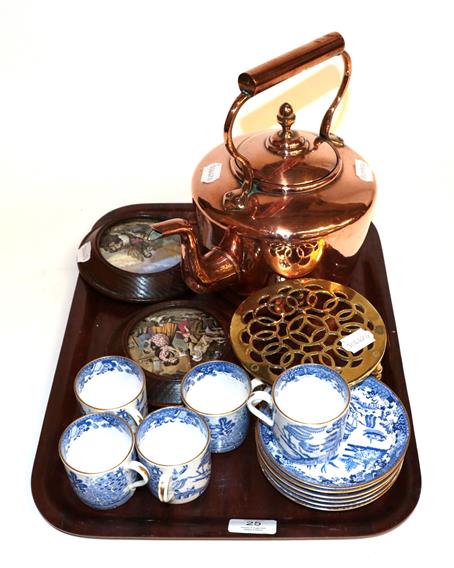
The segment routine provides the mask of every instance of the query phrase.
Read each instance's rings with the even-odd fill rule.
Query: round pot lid
[[[149,313],[134,323],[128,333],[127,342],[127,353],[129,357],[140,365],[146,372],[156,375],[177,378],[181,378],[194,366],[202,362],[223,358],[228,342],[228,337],[222,325],[214,315],[199,307],[189,305],[181,305],[160,307],[159,304],[150,309]]]
[[[153,224],[163,219],[158,216],[138,212],[137,216],[117,219],[95,227],[83,240],[78,252],[77,259],[80,274],[86,282],[102,293],[115,299],[136,302],[147,302],[153,300],[163,300],[180,295],[187,290],[181,275],[181,249],[179,236],[162,236],[152,229]]]
[[[172,268],[180,263],[181,257],[179,236],[162,236],[152,229],[155,219],[137,218],[119,222],[108,227],[99,235],[99,250],[103,258],[111,265],[125,271],[138,274],[144,274],[157,273]]]

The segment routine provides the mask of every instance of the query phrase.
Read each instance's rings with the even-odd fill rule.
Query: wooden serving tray
[[[99,511],[88,508],[73,493],[58,455],[58,440],[65,427],[80,414],[73,391],[74,375],[85,363],[97,357],[115,352],[124,324],[144,306],[116,301],[98,293],[79,278],[49,399],[32,473],[32,493],[38,509],[49,523],[63,532],[80,536],[106,538],[294,538],[331,538],[375,535],[394,528],[408,517],[418,502],[421,486],[421,477],[414,430],[402,470],[395,485],[382,497],[366,507],[340,512],[324,512],[303,507],[285,498],[270,485],[262,474],[257,460],[252,419],[248,437],[240,448],[230,453],[213,455],[212,476],[208,489],[200,498],[188,504],[177,506],[162,504],[145,488],[138,489],[130,501],[118,509]],[[383,381],[395,391],[411,416],[394,317],[379,237],[375,227],[371,226],[351,279],[348,284],[367,298],[381,314],[387,328],[389,341],[383,360]],[[123,215],[147,208],[153,213],[194,219],[193,204],[131,205],[114,211],[97,221],[97,225],[119,214]],[[228,533],[229,519],[277,520],[277,533],[272,536]],[[205,296],[204,299],[230,318],[240,299],[223,293],[218,296]],[[185,297],[195,297],[189,291]]]

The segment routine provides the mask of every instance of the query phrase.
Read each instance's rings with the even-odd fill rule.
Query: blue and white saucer
[[[289,459],[283,452],[276,440],[271,429],[260,421],[257,422],[256,438],[258,447],[263,455],[262,462],[266,461],[276,475],[298,486],[302,486],[327,492],[346,492],[360,490],[369,486],[385,484],[386,478],[399,468],[404,458],[410,438],[410,426],[408,416],[403,405],[396,395],[386,385],[371,376],[351,390],[351,403],[343,440],[337,454],[324,464],[310,465]]]
[[[263,473],[269,482],[280,492],[286,496],[303,505],[315,508],[321,507],[342,508],[350,508],[362,506],[372,502],[380,497],[393,486],[400,472],[401,465],[384,481],[360,492],[352,493],[322,493],[306,488],[299,487],[284,480],[271,469],[267,466],[266,462],[259,458],[259,462]]]
[[[349,489],[333,491],[329,491],[313,486],[303,484],[284,476],[282,472],[274,469],[258,449],[257,453],[259,464],[263,472],[274,486],[280,486],[284,489],[291,491],[300,497],[312,499],[316,501],[330,503],[347,502],[352,502],[370,497],[387,487],[392,485],[399,475],[402,466],[402,462],[388,475],[381,479],[376,483],[357,489]]]
[[[325,502],[308,498],[306,496],[302,497],[285,487],[276,482],[269,474],[269,472],[262,470],[266,478],[276,490],[289,499],[300,505],[310,508],[325,511],[343,511],[363,507],[370,504],[384,495],[394,483],[395,478],[383,488],[372,495],[354,500],[342,502]]]

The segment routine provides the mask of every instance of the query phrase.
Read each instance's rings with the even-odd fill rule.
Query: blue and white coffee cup
[[[247,407],[247,402],[253,390],[264,383],[258,379],[250,380],[248,374],[236,364],[224,361],[217,360],[199,364],[191,369],[185,376],[181,384],[181,399],[185,406],[203,416],[209,426],[211,435],[210,451],[214,453],[222,453],[234,450],[240,446],[247,436],[249,424],[249,413]]]
[[[273,385],[271,394],[266,392],[256,392],[252,394],[247,403],[249,410],[272,429],[274,435],[282,450],[289,459],[309,464],[317,464],[326,462],[336,454],[342,441],[350,403],[350,389],[344,378],[331,368],[316,364],[302,364],[291,368],[280,375]],[[271,413],[267,414],[256,407],[261,403],[267,404]]]
[[[210,434],[209,429],[202,417],[187,408],[171,406],[159,409],[149,414],[143,421],[139,427],[136,436],[136,446],[138,458],[147,469],[149,473],[148,487],[152,494],[162,502],[173,504],[183,504],[194,500],[204,493],[208,486],[211,474]]]
[[[147,484],[149,477],[147,469],[139,462],[135,460],[134,436],[128,424],[121,417],[108,413],[84,415],[71,423],[62,434],[59,443],[59,454],[72,487],[79,499],[90,507],[97,509],[113,509],[125,503],[134,495],[136,488]]]
[[[128,422],[134,433],[148,411],[146,388],[146,379],[142,368],[132,360],[122,356],[112,355],[98,358],[84,365],[77,374],[74,381],[74,391],[82,412],[86,414],[104,412],[114,413]]]

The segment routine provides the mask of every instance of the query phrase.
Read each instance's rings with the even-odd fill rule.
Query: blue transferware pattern
[[[171,489],[171,500],[180,503],[192,501],[204,492],[208,485],[211,469],[211,457],[209,452],[204,452],[203,457],[194,468],[187,464],[178,466],[172,468],[170,485]],[[158,497],[158,488],[159,482],[164,472],[164,469],[150,463],[146,463],[150,476],[149,487],[154,495]]]
[[[298,379],[305,375],[316,375],[322,381],[328,383],[336,389],[338,393],[344,396],[344,390],[343,383],[337,380],[336,374],[331,368],[316,364],[302,364],[290,368],[281,375],[278,384],[276,381],[276,394],[285,387],[285,385]]]
[[[86,382],[87,382],[95,375],[104,374],[116,370],[130,374],[137,375],[137,364],[127,358],[119,356],[105,356],[107,357],[102,357],[91,362],[84,366],[79,373],[78,388],[79,393]]]
[[[395,481],[400,472],[401,465],[388,476],[374,484],[368,485],[364,489],[332,492],[321,491],[317,488],[313,488],[309,486],[303,486],[284,478],[281,474],[277,474],[259,454],[258,459],[262,471],[270,482],[276,487],[280,487],[289,493],[302,500],[304,499],[316,503],[327,504],[354,503],[365,499],[371,497],[379,495],[386,489],[390,488]]]
[[[175,466],[162,466],[154,463],[138,452],[139,459],[147,469],[150,475],[148,486],[153,495],[159,498],[159,481],[164,474],[171,470],[170,495],[170,503],[184,503],[194,500],[206,490],[209,482],[211,471],[211,456],[208,443],[205,450],[198,456],[190,462]],[[147,416],[137,431],[136,441],[137,447],[140,448],[140,442],[148,431],[167,423],[179,422],[193,426],[199,430],[209,439],[209,432],[207,426],[202,417],[188,409],[179,407],[166,407],[153,412]]]
[[[228,374],[243,385],[245,389],[245,400],[241,407],[233,412],[226,413],[222,415],[210,415],[199,413],[204,418],[210,429],[211,436],[210,451],[214,453],[222,453],[231,451],[239,447],[244,441],[248,432],[249,422],[249,413],[246,406],[246,399],[250,389],[249,377],[242,368],[232,363],[224,361],[214,361],[203,363],[190,370],[186,375],[182,383],[182,395],[183,401],[190,388],[200,381],[214,377],[219,374]]]
[[[77,475],[71,471],[68,474],[74,489],[79,498],[86,504],[94,508],[103,510],[115,508],[123,504],[129,500],[132,495],[128,489],[130,484],[127,473],[123,468],[119,468],[115,472],[111,472],[103,476],[91,478],[84,476]]]
[[[351,401],[343,440],[336,455],[325,463],[316,465],[310,465],[292,460],[286,456],[277,442],[272,430],[261,422],[258,423],[258,440],[266,456],[275,467],[291,478],[313,485],[328,488],[341,488],[358,487],[381,478],[403,459],[408,445],[410,434],[410,425],[406,411],[398,397],[383,383],[370,376],[369,378],[351,390]]]
[[[302,490],[293,486],[292,487],[285,483],[277,477],[268,469],[261,464],[261,468],[262,472],[275,489],[293,498],[303,505],[337,506],[342,507],[354,505],[361,505],[365,503],[370,502],[381,496],[385,492],[390,489],[395,482],[400,471],[396,472],[387,482],[376,486],[370,491],[351,496],[347,493],[343,493],[335,496],[325,495],[321,497],[308,491]]]
[[[83,417],[74,422],[63,434],[60,443],[60,452],[64,460],[67,455],[71,444],[85,432],[91,429],[104,428],[116,428],[131,438],[131,450],[120,466],[109,471],[96,474],[88,474],[77,471],[72,468],[64,461],[65,469],[72,487],[78,497],[87,505],[93,508],[102,510],[116,508],[126,502],[133,496],[135,489],[130,487],[138,478],[137,473],[127,467],[127,463],[135,459],[132,434],[126,423],[118,419],[114,414],[91,414]]]
[[[307,425],[291,420],[274,409],[274,425],[273,430],[286,457],[292,460],[299,460],[307,464],[315,464],[324,462],[335,455],[343,436],[346,419],[345,411],[334,421],[320,425]],[[289,369],[279,377],[275,384],[274,391],[274,400],[278,400],[279,394],[289,383],[298,382],[308,375],[315,375],[320,380],[327,383],[341,395],[347,406],[349,398],[349,387],[338,373],[329,368],[316,364],[302,364]]]
[[[300,424],[296,425],[288,423],[282,427],[276,426],[276,432],[280,436],[279,442],[283,451],[289,459],[303,462],[307,464],[315,464],[330,458],[337,453],[339,444],[344,432],[345,420],[343,416],[342,418],[336,421],[327,430],[326,428],[306,427]]]
[[[223,373],[231,375],[236,380],[243,384],[245,383],[245,376],[247,380],[247,376],[242,368],[235,364],[224,361],[214,361],[208,362],[196,366],[187,373],[185,377],[185,386],[183,387],[185,391],[196,383],[208,377]]]
[[[75,388],[78,395],[82,396],[84,386],[95,376],[117,370],[123,372],[136,376],[143,386],[138,397],[134,399],[131,403],[117,409],[103,409],[113,413],[125,420],[134,432],[137,430],[137,425],[131,414],[137,414],[134,410],[139,412],[143,418],[148,412],[148,404],[146,392],[146,384],[142,369],[136,363],[129,359],[121,356],[107,356],[96,359],[84,366],[78,373],[75,383]],[[83,414],[88,414],[100,411],[92,407],[79,400],[79,405]]]
[[[241,409],[230,415],[218,417],[204,416],[204,417],[210,428],[211,438],[210,451],[216,453],[222,453],[234,450],[242,444],[247,434],[249,425],[249,413],[247,408],[244,404]]]
[[[274,488],[284,496],[298,504],[313,509],[325,511],[341,511],[353,509],[369,505],[388,490],[389,490],[392,485],[383,490],[383,493],[377,492],[379,493],[364,498],[354,502],[340,503],[324,503],[306,498],[303,498],[295,494],[276,482],[270,477],[269,473],[262,470],[265,476]]]
[[[182,407],[166,407],[150,413],[141,425],[140,429],[137,435],[137,441],[139,444],[145,433],[164,424],[174,422],[176,421],[196,427],[201,433],[206,434],[206,425],[203,421],[200,416],[189,410]]]

